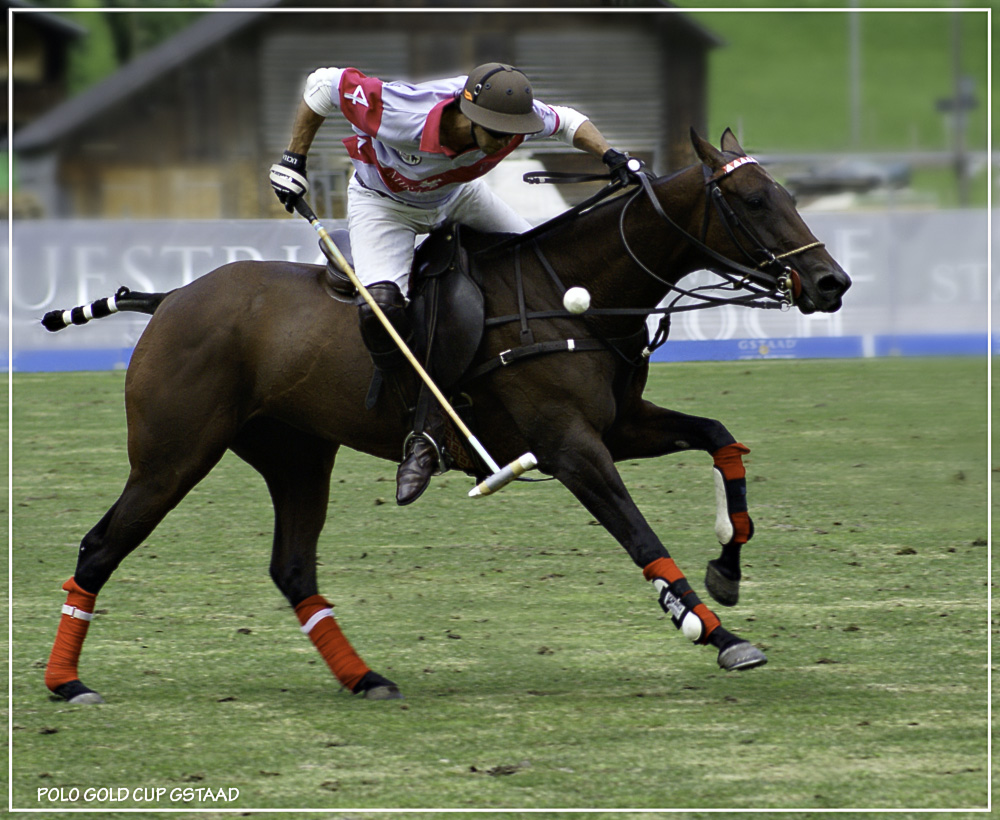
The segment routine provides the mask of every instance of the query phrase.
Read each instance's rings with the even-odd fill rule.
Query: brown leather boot
[[[396,501],[399,506],[405,506],[417,500],[427,488],[431,478],[439,468],[441,456],[439,448],[426,433],[413,435],[407,446],[407,455],[397,470],[397,486]]]

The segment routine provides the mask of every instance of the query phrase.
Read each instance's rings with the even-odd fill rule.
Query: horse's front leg
[[[766,658],[760,650],[724,629],[718,618],[695,594],[687,580],[634,503],[614,465],[612,456],[594,429],[582,424],[580,429],[571,430],[559,447],[542,456],[540,465],[543,471],[552,474],[566,486],[595,518],[619,541],[657,590],[660,604],[683,634],[697,644],[711,644],[719,650],[718,663],[724,669],[747,669],[766,663]]]
[[[713,457],[716,492],[716,514],[715,531],[722,548],[719,558],[709,561],[706,572],[705,585],[712,597],[723,606],[734,606],[738,601],[741,576],[740,549],[753,536],[753,523],[748,513],[745,472],[742,457],[751,450],[735,440],[725,426],[716,420],[689,415],[659,407],[642,399],[632,412],[624,412],[605,440],[615,461],[656,456],[693,449],[706,451]]]

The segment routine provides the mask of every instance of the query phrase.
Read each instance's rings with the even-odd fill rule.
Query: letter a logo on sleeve
[[[340,110],[344,117],[359,131],[373,137],[378,135],[383,114],[382,83],[376,78],[369,78],[356,69],[344,69],[340,86]]]
[[[361,85],[357,85],[353,92],[344,94],[345,99],[351,100],[354,105],[361,105],[367,107],[369,106],[367,98]]]

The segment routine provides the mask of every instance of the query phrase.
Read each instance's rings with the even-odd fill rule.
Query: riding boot
[[[437,445],[425,432],[409,438],[406,449],[407,455],[398,468],[396,478],[397,484],[396,501],[399,506],[404,506],[412,503],[420,497],[429,485],[431,478],[437,471],[441,456]]]
[[[363,341],[372,359],[375,369],[365,405],[370,411],[376,403],[384,381],[389,380],[407,364],[406,357],[381,322],[368,302],[358,297],[360,330]],[[393,281],[373,283],[367,290],[397,333],[408,345],[412,342],[412,328],[409,317],[405,311],[406,300],[398,286]]]
[[[397,505],[404,506],[417,500],[426,489],[432,476],[448,469],[448,461],[444,449],[446,419],[440,406],[426,389],[422,389],[418,398],[413,431],[404,443],[404,459],[397,471]]]

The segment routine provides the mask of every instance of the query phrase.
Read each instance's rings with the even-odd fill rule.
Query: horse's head
[[[806,314],[816,311],[833,312],[841,308],[843,295],[851,285],[851,279],[810,231],[796,210],[792,196],[744,151],[730,130],[724,132],[720,151],[692,130],[691,137],[695,150],[705,167],[708,187],[706,194],[716,207],[705,212],[712,213],[706,235],[706,245],[736,261],[775,274],[787,266],[798,276],[792,276],[796,292],[795,303]]]

